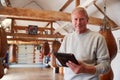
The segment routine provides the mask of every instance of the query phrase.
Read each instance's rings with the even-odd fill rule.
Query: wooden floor
[[[53,68],[33,68],[29,67],[31,68],[10,68],[7,72],[3,77],[4,78],[0,79],[1,80],[63,80],[63,75],[58,73],[55,73],[53,70]]]

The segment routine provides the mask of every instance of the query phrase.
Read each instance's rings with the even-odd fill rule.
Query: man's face
[[[78,11],[75,12],[71,15],[72,21],[73,26],[76,32],[77,31],[80,35],[80,33],[84,33],[86,30],[87,29],[86,26],[88,22],[88,20],[84,13],[82,12],[76,12]]]

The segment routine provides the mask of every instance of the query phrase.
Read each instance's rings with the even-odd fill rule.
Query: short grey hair
[[[71,14],[71,16],[74,12],[78,11],[76,12],[81,12],[85,14],[86,18],[89,19],[88,14],[85,8],[81,7],[76,7],[75,10],[74,8]]]

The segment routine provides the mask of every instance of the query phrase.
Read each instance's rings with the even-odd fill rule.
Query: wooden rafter
[[[56,35],[51,35],[47,34],[49,35],[40,34],[32,35],[24,33],[11,33],[7,32],[7,36],[13,36],[21,38],[26,38],[24,37],[31,38],[29,37],[34,38],[63,38],[65,36],[62,35],[58,35],[60,36]]]
[[[11,41],[8,40],[8,44],[19,44],[32,45],[38,44],[42,44],[46,41],[31,41],[27,42],[23,41],[19,41],[13,40],[14,41],[9,40]]]
[[[68,7],[69,4],[70,6],[70,3],[74,0],[68,0],[59,11],[63,11],[66,7]]]
[[[11,7],[11,5],[10,0],[5,0],[7,6],[10,7]]]
[[[114,28],[118,27],[118,25],[105,14],[97,5],[95,0],[94,3],[94,4],[97,9],[105,16],[106,16],[106,17],[108,20],[108,22],[110,25],[111,26]]]
[[[101,26],[103,22],[103,20],[99,18],[91,17],[90,15],[88,23],[94,25],[96,25]]]
[[[64,37],[63,35],[53,35],[53,34],[51,35],[50,33],[49,35],[45,35],[45,34],[30,35],[25,33],[7,33],[7,36],[10,36],[14,38],[7,38],[8,41],[8,44],[41,44],[44,43],[47,40],[48,42],[53,42],[55,38],[63,38]],[[13,36],[14,36],[14,37]]]
[[[14,29],[17,30],[27,30],[28,28],[28,26],[14,26]],[[38,27],[38,31],[51,30],[51,28],[46,28]]]
[[[12,41],[16,40],[17,41],[23,41],[27,42],[34,41],[46,41],[46,39],[42,39],[32,38],[7,38],[7,40]],[[51,42],[54,40],[49,40]]]
[[[12,8],[7,8],[9,7],[2,9],[0,11],[0,17],[4,17],[15,18],[26,19],[30,20],[29,19],[38,20],[42,20],[57,21],[71,21],[70,14],[71,13],[60,12],[54,11],[50,11],[36,10],[26,9]],[[95,25],[102,25],[102,19],[98,18],[91,19],[91,16],[89,22],[89,23]],[[111,27],[113,27],[113,28],[117,26],[113,24]]]
[[[76,6],[75,4],[76,7],[80,5],[80,0],[76,0],[76,4],[75,2]]]
[[[69,0],[58,10],[60,11],[64,11],[66,7],[68,7],[73,0]],[[52,22],[50,22],[45,26],[47,26]]]
[[[61,35],[57,36],[52,34],[52,33],[48,35],[41,34],[35,35],[31,35],[24,33],[17,33],[17,30],[25,30],[29,27],[25,26],[18,26],[14,25],[14,21],[15,19],[24,20],[45,21],[49,22],[48,25],[51,24],[51,28],[38,28],[39,31],[50,30],[52,32],[53,32],[52,23],[56,21],[71,21],[70,15],[71,15],[70,13],[60,12],[61,11],[62,11],[74,0],[69,0],[63,5],[64,6],[60,8],[59,11],[52,11],[38,10],[27,9],[15,8],[5,7],[1,9],[0,10],[0,17],[3,17],[12,18],[11,31],[11,33],[7,33],[8,36],[12,36],[14,38],[9,38],[8,40],[10,44],[11,44],[15,43],[13,44],[18,44],[22,42],[22,44],[35,44],[42,43],[45,41],[37,38],[44,38],[42,39],[51,38],[61,38],[65,37]],[[89,17],[89,24],[101,26],[103,22],[103,19],[93,17]],[[116,23],[108,18],[112,28],[115,28],[119,26],[117,25],[116,24]],[[79,6],[80,4],[80,0],[76,0],[76,6]],[[5,0],[7,1],[8,4],[9,2],[9,0]],[[52,42],[52,40],[49,40],[49,42]],[[88,2],[87,4],[89,4]],[[90,3],[91,5],[91,2]],[[16,42],[17,40],[17,43]]]
[[[67,16],[71,14],[69,13],[55,11],[51,11],[41,10],[28,9],[18,8],[14,8],[6,7],[2,9],[0,9],[0,17],[16,18],[22,19],[26,19],[30,20],[28,19],[39,20],[54,21],[69,21],[70,20],[70,16]]]

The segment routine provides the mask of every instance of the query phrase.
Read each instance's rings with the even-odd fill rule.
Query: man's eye
[[[78,19],[73,19],[76,20]]]

